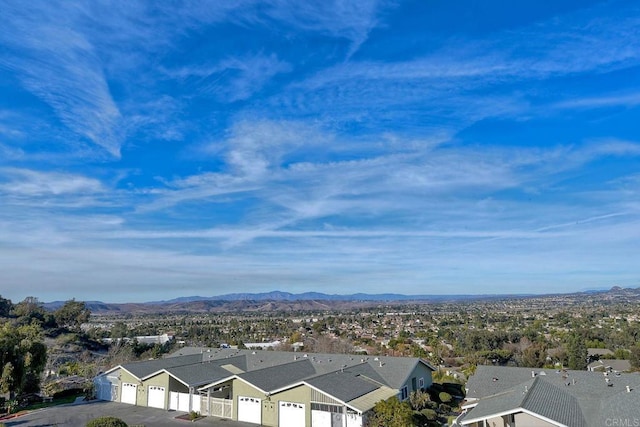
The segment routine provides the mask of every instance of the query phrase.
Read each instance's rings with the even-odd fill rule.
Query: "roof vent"
[[[531,372],[531,376],[534,377],[536,376],[535,371],[532,370]]]
[[[379,367],[383,367],[384,364],[381,360],[379,363]]]
[[[630,386],[627,385],[626,388],[626,392],[629,393],[631,392],[631,390]]]

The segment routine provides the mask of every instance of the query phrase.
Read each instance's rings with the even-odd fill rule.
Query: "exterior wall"
[[[238,396],[254,397],[262,400],[266,400],[266,395],[262,392],[258,390],[254,387],[238,379],[234,379],[232,385],[233,395],[233,420],[238,420]]]
[[[401,386],[399,390],[401,392],[402,388],[406,386],[408,391],[407,395],[410,395],[411,392],[422,389],[426,389],[430,387],[432,383],[432,371],[428,367],[421,363],[418,363],[414,369],[408,377],[406,382]],[[420,378],[424,378],[424,383],[423,387],[420,387],[419,382]],[[400,399],[401,394],[400,392],[397,397]],[[413,385],[415,379],[415,387]]]
[[[310,406],[311,398],[311,389],[305,385],[299,386],[270,396],[270,402],[273,402],[276,410],[266,412],[263,404],[263,425],[268,426],[278,426],[278,405],[279,401],[293,402],[300,403],[305,405],[305,425],[310,426],[311,424],[311,410]],[[264,416],[268,414],[270,418],[267,420]]]
[[[168,380],[168,391],[171,391],[183,393],[189,393],[189,388],[174,378],[168,375],[167,374]]]
[[[162,373],[144,381],[142,386],[143,388],[143,392],[138,392],[139,397],[137,404],[141,406],[148,406],[148,387],[151,386],[165,387],[164,408],[168,408],[168,399],[170,388],[170,376],[166,373]],[[142,398],[141,394],[144,394],[144,398]]]
[[[515,427],[555,427],[555,425],[528,414],[526,413],[519,413],[515,415]]]
[[[140,381],[138,378],[132,375],[127,371],[123,369],[119,369],[119,382],[120,380],[119,389],[119,402],[122,395],[122,383],[130,383],[135,384],[138,386],[137,388],[136,405],[141,406],[146,406],[146,401],[147,396],[146,391],[144,393],[140,391],[141,388]],[[144,398],[141,397],[143,394]]]

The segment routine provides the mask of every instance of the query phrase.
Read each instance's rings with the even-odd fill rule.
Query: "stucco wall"
[[[148,406],[148,386],[157,386],[165,388],[165,392],[164,409],[168,408],[168,399],[170,387],[169,388],[170,382],[169,380],[170,376],[166,373],[162,373],[155,376],[144,381],[143,382],[144,391],[145,397],[142,403],[139,398],[139,406]]]
[[[307,385],[302,385],[270,396],[270,400],[275,403],[275,411],[269,413],[269,415],[276,417],[272,420],[269,420],[271,424],[262,423],[266,426],[278,426],[278,415],[279,403],[280,401],[300,403],[305,405],[305,425],[310,426],[311,424],[311,411],[310,406],[311,390]],[[263,420],[265,415],[263,410]]]
[[[232,387],[233,389],[233,420],[238,420],[238,396],[253,397],[263,400],[266,398],[265,394],[254,387],[241,380],[235,379],[234,378]]]

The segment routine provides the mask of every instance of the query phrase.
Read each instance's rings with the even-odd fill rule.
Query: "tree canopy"
[[[84,302],[80,302],[73,299],[72,300],[66,301],[64,305],[54,312],[54,317],[58,326],[66,328],[70,330],[79,330],[82,323],[86,323],[89,319],[90,315],[90,311],[86,306]]]

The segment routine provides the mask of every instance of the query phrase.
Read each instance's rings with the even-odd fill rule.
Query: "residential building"
[[[626,426],[640,425],[640,375],[636,373],[619,373],[505,367],[493,366],[479,366],[467,384],[467,394],[462,415],[455,421],[459,426],[482,427],[581,427]]]
[[[99,399],[179,411],[196,411],[202,414],[269,426],[304,427],[361,427],[377,402],[395,396],[405,401],[412,391],[427,389],[431,385],[434,368],[426,361],[418,358],[361,356],[340,354],[321,354],[256,350],[185,348],[167,358],[125,364],[117,366],[97,376],[95,380],[96,395]]]

